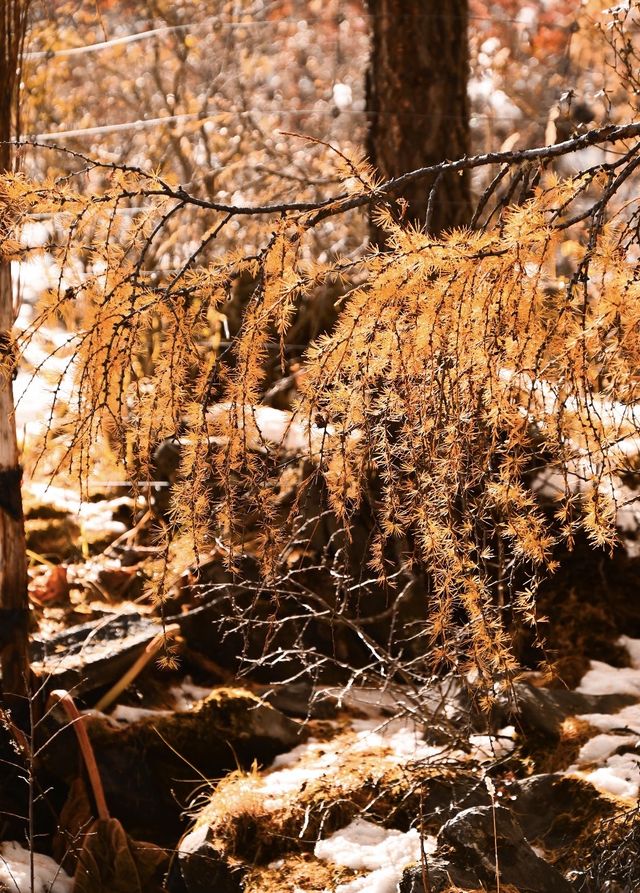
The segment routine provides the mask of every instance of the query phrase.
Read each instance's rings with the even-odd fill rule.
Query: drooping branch
[[[306,220],[306,227],[313,227],[324,219],[355,209],[378,203],[399,193],[409,184],[443,174],[497,165],[513,167],[532,162],[541,163],[572,154],[590,147],[617,143],[640,137],[640,121],[625,125],[612,125],[588,131],[554,144],[510,151],[486,153],[422,167],[386,181],[367,192],[354,194],[346,192],[318,201],[271,203],[252,205],[237,205],[212,201],[192,195],[180,185],[174,186],[156,175],[137,167],[99,160],[60,145],[44,144],[31,140],[15,141],[15,145],[58,151],[83,161],[95,169],[129,172],[154,182],[154,187],[121,193],[123,198],[163,197],[196,207],[235,216],[255,216],[293,214],[316,212]]]

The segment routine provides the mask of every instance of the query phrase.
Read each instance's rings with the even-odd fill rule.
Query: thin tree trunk
[[[2,629],[0,636],[2,676],[2,688],[6,695],[25,695],[28,672],[28,621],[27,572],[24,525],[22,512],[21,485],[22,470],[20,466],[17,447],[11,376],[3,373],[0,377],[0,622]],[[0,266],[0,344],[9,345],[8,335],[12,326],[11,276],[8,263]]]
[[[468,71],[468,0],[368,0],[372,31],[370,61],[367,79],[367,109],[369,113],[368,154],[371,161],[385,179],[425,166],[463,157],[469,153],[469,117],[467,93]],[[434,233],[468,223],[471,215],[471,204],[469,178],[467,171],[462,175],[455,173],[411,185],[401,196],[407,203],[405,219],[425,225]],[[371,236],[373,243],[382,244],[384,236],[372,222]],[[428,200],[433,189],[431,208]]]
[[[0,262],[0,565],[0,663],[2,670],[2,687],[5,698],[27,695],[29,679],[27,566],[21,492],[22,473],[17,445],[12,384],[12,330],[15,317],[10,264]],[[0,139],[0,171],[10,171],[12,167],[12,152],[9,142],[16,132],[18,79],[25,31],[28,0],[0,0]]]

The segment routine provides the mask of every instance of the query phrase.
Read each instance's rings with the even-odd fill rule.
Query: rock
[[[463,811],[443,825],[438,835],[439,846],[434,859],[429,860],[429,877],[433,893],[439,893],[454,884],[463,889],[471,890],[495,885],[496,877],[494,819],[496,828],[500,885],[511,885],[522,893],[574,893],[574,889],[558,871],[535,853],[524,837],[521,827],[511,813],[504,807],[474,807]],[[422,866],[418,865],[406,871],[399,888],[400,893],[423,893]]]
[[[536,854],[526,840],[521,827],[509,810],[499,806],[494,809],[490,806],[464,810],[444,825],[438,836],[439,843],[449,847],[457,854],[464,858],[464,865],[473,866],[481,881],[493,882],[496,872],[494,849],[497,834],[498,864],[502,883],[512,885],[527,893],[569,893],[572,889],[568,882],[551,866]]]
[[[180,816],[195,791],[210,779],[217,779],[241,766],[247,769],[254,763],[268,763],[277,755],[299,744],[304,738],[302,726],[261,701],[248,691],[230,688],[218,688],[191,709],[169,713],[160,711],[117,729],[103,714],[88,714],[85,722],[95,753],[109,808],[133,837],[172,847],[184,829]],[[54,775],[68,780],[75,770],[75,744],[72,731],[67,729],[59,732],[47,750],[47,767]]]
[[[54,636],[41,640],[33,636],[30,646],[33,673],[46,683],[47,688],[62,688],[73,691],[76,696],[110,684],[127,671],[151,640],[162,631],[162,626],[157,620],[144,617],[136,612],[124,613],[67,629]]]
[[[167,884],[168,893],[241,893],[243,872],[242,868],[229,865],[212,843],[207,840],[207,826],[203,825],[190,832],[181,840],[171,867]]]
[[[634,696],[623,694],[601,695],[589,695],[574,691],[564,690],[554,690],[534,686],[528,683],[515,683],[513,687],[513,696],[509,703],[505,702],[497,709],[502,718],[495,717],[501,725],[504,718],[514,718],[525,731],[537,733],[552,738],[559,738],[564,720],[570,716],[592,713],[613,713],[625,706],[636,701]]]
[[[77,522],[68,515],[61,517],[35,518],[26,520],[25,524],[26,542],[27,548],[41,556],[50,557],[63,560],[77,557],[82,553],[79,544],[81,532],[80,527]]]
[[[398,885],[398,893],[425,893],[430,887],[431,893],[441,893],[441,891],[449,891],[453,884],[459,891],[476,891],[481,889],[479,877],[473,872],[442,858],[429,857],[427,862],[428,878],[428,886],[424,884],[423,867],[419,865],[406,869]]]
[[[145,616],[134,611],[124,612],[64,630],[41,641],[35,635],[29,645],[33,672],[51,688],[73,689],[74,695],[85,694],[101,687],[110,685],[130,667],[149,642],[162,631],[163,627],[157,618]],[[205,654],[215,654],[219,660],[222,648],[219,618],[229,600],[225,594],[188,611],[164,617],[165,626],[178,624],[181,636],[191,645]],[[0,627],[0,640],[4,631]],[[238,650],[241,646],[234,640]]]
[[[280,683],[271,686],[261,685],[255,685],[254,689],[262,698],[274,707],[287,715],[302,718],[325,719],[334,718],[338,712],[335,702],[325,697],[314,697],[314,688],[311,682],[302,681],[298,682]]]
[[[578,777],[553,773],[533,776],[518,782],[509,789],[515,797],[512,808],[528,840],[541,842],[547,847],[553,848],[570,846],[578,837],[582,837],[591,823],[599,826],[601,822],[614,814],[617,807],[614,801],[599,793],[592,784]]]

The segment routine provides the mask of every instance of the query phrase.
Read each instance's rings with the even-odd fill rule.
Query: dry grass
[[[210,835],[228,854],[263,864],[292,853],[310,851],[317,840],[346,825],[360,815],[379,824],[408,829],[424,809],[423,831],[437,830],[430,815],[473,784],[473,769],[443,762],[428,765],[420,762],[397,762],[389,748],[355,749],[356,733],[350,731],[337,734],[333,740],[304,755],[296,767],[304,767],[299,784],[277,795],[277,802],[267,787],[269,776],[238,772],[220,782],[197,819],[197,825],[209,825]],[[338,755],[318,772],[318,761],[332,752]]]
[[[334,890],[338,884],[346,882],[357,875],[355,871],[318,860],[309,854],[294,854],[286,857],[266,866],[253,866],[244,877],[244,893],[290,893],[298,887],[308,893],[322,893],[327,890]]]

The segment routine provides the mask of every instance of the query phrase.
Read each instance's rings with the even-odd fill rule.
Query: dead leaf
[[[163,877],[168,864],[168,857],[165,851],[155,845],[131,840],[117,819],[97,820],[86,836],[78,860],[72,893],[161,893],[163,886]]]
[[[68,873],[73,874],[75,870],[80,842],[94,820],[93,811],[84,781],[80,778],[76,778],[71,785],[67,798],[59,816],[57,831],[53,839],[52,854],[56,860]]]
[[[56,565],[34,578],[29,584],[29,595],[31,599],[41,605],[48,605],[54,603],[68,603],[70,590],[67,574],[67,567],[63,565]]]

